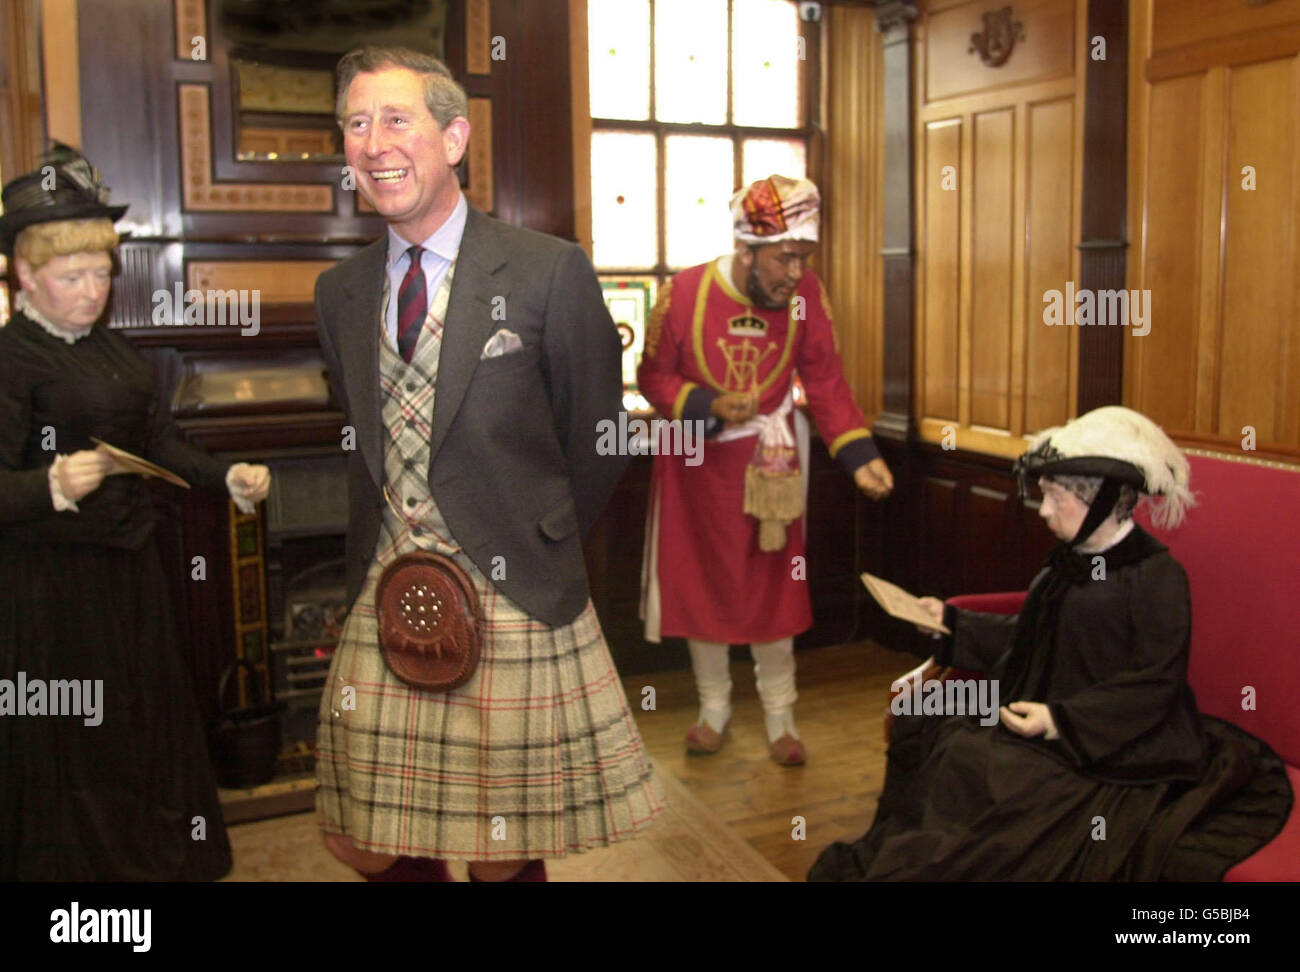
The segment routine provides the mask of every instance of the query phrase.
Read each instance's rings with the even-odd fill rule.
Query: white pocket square
[[[519,350],[523,347],[522,341],[518,335],[507,329],[501,329],[494,333],[487,342],[481,355],[481,359],[485,359],[497,357]]]

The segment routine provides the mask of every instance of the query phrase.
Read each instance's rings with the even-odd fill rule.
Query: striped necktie
[[[409,363],[412,359],[419,334],[427,313],[426,278],[419,264],[423,249],[418,245],[412,245],[407,252],[410,257],[410,265],[400,285],[398,297],[398,349],[405,361]]]

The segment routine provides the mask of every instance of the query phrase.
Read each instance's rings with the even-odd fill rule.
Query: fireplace
[[[269,672],[274,698],[284,704],[282,775],[290,776],[312,771],[318,711],[334,650],[346,615],[346,566],[343,549],[347,518],[346,460],[342,455],[286,457],[271,462],[273,487],[266,509],[267,608],[270,621]]]

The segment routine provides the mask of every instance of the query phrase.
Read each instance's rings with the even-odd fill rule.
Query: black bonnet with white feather
[[[1033,439],[1028,450],[1014,465],[1024,495],[1029,478],[1067,476],[1101,477],[1118,485],[1128,484],[1151,497],[1152,523],[1161,528],[1176,527],[1196,502],[1189,488],[1189,464],[1183,453],[1154,422],[1137,412],[1121,406],[1106,406],[1086,413],[1063,426],[1047,429]]]

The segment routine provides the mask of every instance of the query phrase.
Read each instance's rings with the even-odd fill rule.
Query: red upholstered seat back
[[[1135,518],[1166,544],[1188,572],[1193,610],[1189,679],[1201,710],[1227,720],[1266,740],[1289,765],[1300,766],[1300,531],[1295,524],[1300,508],[1300,471],[1191,455],[1191,485],[1198,501],[1181,527],[1169,532],[1152,529],[1145,507]],[[1255,710],[1242,710],[1243,688],[1255,688]]]

